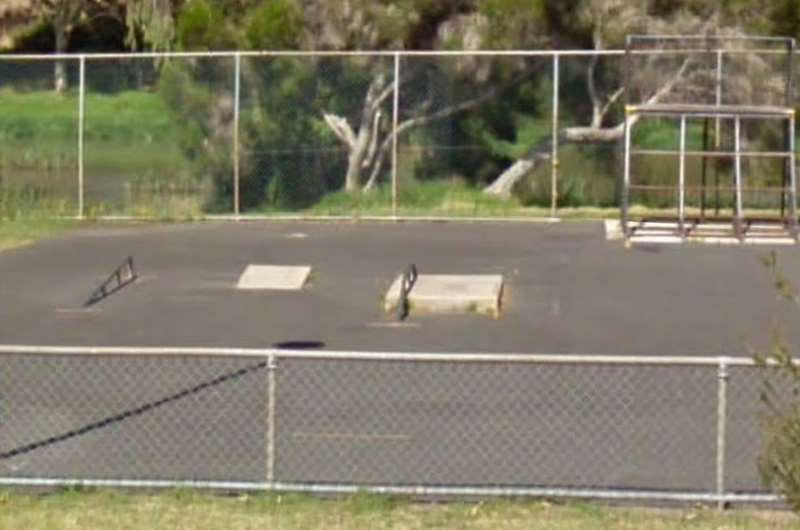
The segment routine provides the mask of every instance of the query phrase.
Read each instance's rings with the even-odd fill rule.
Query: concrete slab
[[[696,243],[714,245],[793,245],[797,243],[789,234],[787,230],[781,227],[754,224],[750,226],[744,239],[740,239],[734,235],[730,224],[707,223],[702,226],[702,230],[692,231],[687,237],[683,238],[676,234],[677,230],[677,223],[657,222],[635,222],[636,230],[630,238],[630,244],[671,244]],[[604,220],[606,240],[615,241],[623,239],[620,220]]]
[[[499,318],[503,285],[503,275],[432,275],[420,274],[408,295],[409,308],[412,313],[416,311],[435,313],[473,313],[486,314]],[[384,309],[388,312],[397,308],[400,298],[402,275],[398,275],[384,297]]]
[[[236,288],[243,290],[299,290],[303,288],[311,272],[311,266],[291,266],[257,265],[252,264],[247,266],[243,273],[240,276]]]
[[[623,236],[621,228],[621,224],[619,220],[604,220],[604,225],[605,229],[606,239],[610,241],[619,240],[623,239]]]

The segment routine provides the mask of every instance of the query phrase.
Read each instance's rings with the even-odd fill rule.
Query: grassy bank
[[[53,236],[63,232],[74,226],[76,222],[69,220],[48,219],[40,218],[19,218],[14,220],[0,220],[0,251],[27,245],[32,243],[40,239]]]
[[[663,530],[689,528],[698,530],[775,529],[800,529],[797,518],[787,513],[718,513],[709,509],[659,510],[602,507],[589,504],[558,505],[539,501],[512,502],[508,501],[462,504],[414,504],[382,497],[358,495],[342,500],[322,500],[296,495],[213,496],[183,491],[161,494],[102,492],[68,492],[43,496],[29,496],[0,491],[0,528],[55,529],[77,529],[88,530],[158,528],[227,529],[281,529],[288,530],[314,528],[361,529],[367,528],[408,529],[420,528],[459,529],[603,530],[612,529]]]
[[[180,147],[181,130],[173,114],[158,94],[144,91],[109,94],[87,93],[84,135],[85,190],[88,209],[96,209],[102,212],[127,213],[133,200],[140,209],[151,208],[160,201],[157,194],[166,189],[179,188],[177,193],[196,184],[191,182],[190,165]],[[0,116],[0,202],[9,207],[22,209],[28,206],[10,195],[38,194],[51,202],[74,202],[77,196],[78,170],[78,98],[74,91],[61,95],[48,91],[20,92],[4,88],[0,93],[0,105],[5,110]]]
[[[0,104],[5,110],[0,116],[0,138],[5,145],[28,144],[28,152],[16,152],[12,149],[6,149],[7,160],[42,164],[53,163],[53,158],[56,154],[69,155],[63,162],[74,162],[77,156],[78,124],[78,99],[75,91],[63,95],[48,91],[20,92],[3,88],[0,92]],[[93,142],[102,145],[115,144],[121,147],[151,145],[160,149],[162,157],[165,149],[180,136],[179,124],[161,97],[153,92],[137,91],[111,94],[87,93],[85,100],[86,109],[84,129],[84,138],[89,148]],[[154,148],[152,155],[158,154],[158,150]],[[91,150],[87,150],[87,156],[91,155]]]

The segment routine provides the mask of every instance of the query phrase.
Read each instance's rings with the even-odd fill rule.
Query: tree
[[[167,51],[171,49],[175,34],[173,14],[177,0],[31,0],[35,15],[52,26],[56,53],[61,54],[68,52],[71,36],[76,27],[80,25],[90,27],[99,19],[108,17],[125,24],[128,29],[127,43],[133,50],[148,46],[157,51]],[[56,61],[54,68],[54,88],[59,93],[66,91],[68,83],[64,61]]]
[[[685,33],[706,34],[716,25],[714,19],[703,22],[696,16],[684,11],[677,13],[672,20],[651,16],[648,3],[634,3],[623,0],[583,0],[577,7],[576,21],[591,37],[592,48],[599,51],[606,49],[610,46],[619,47],[626,34],[638,32],[673,33],[672,28],[676,27]],[[594,143],[599,142],[606,143],[620,141],[624,132],[625,124],[624,119],[610,126],[607,121],[610,112],[623,93],[623,86],[618,86],[607,94],[601,94],[597,84],[597,75],[599,56],[593,55],[587,63],[585,76],[587,93],[591,111],[589,125],[568,127],[558,132],[559,142]],[[550,159],[551,139],[547,138],[533,146],[524,157],[517,159],[492,182],[483,189],[485,193],[505,198],[510,197],[514,186],[533,171],[539,164]],[[687,79],[693,60],[691,56],[686,56],[670,75],[662,78],[662,82],[643,96],[643,101],[651,104],[661,101]]]
[[[177,8],[177,0],[127,0],[125,8],[125,19],[128,32],[126,41],[131,49],[136,50],[147,46],[154,51],[171,51],[175,41],[175,22],[174,13]]]
[[[264,151],[287,147],[290,135],[297,133],[296,143],[331,148],[330,141],[337,142],[346,153],[346,163],[330,165],[342,170],[339,176],[320,175],[328,184],[339,183],[350,193],[374,189],[384,174],[395,135],[413,135],[417,142],[430,142],[445,126],[474,138],[516,143],[536,141],[525,149],[491,149],[492,160],[483,164],[495,172],[471,180],[485,184],[485,192],[509,198],[516,183],[549,158],[551,135],[531,134],[531,123],[499,110],[495,104],[501,94],[507,102],[516,84],[543,85],[532,80],[533,62],[522,59],[496,62],[465,56],[446,61],[403,60],[400,79],[394,80],[390,59],[370,57],[334,61],[317,58],[294,59],[244,60],[241,75],[250,100],[260,105],[258,127],[282,125],[290,133],[273,135],[251,127],[243,140]],[[733,27],[757,16],[744,0],[730,0],[722,10],[697,0],[630,2],[622,0],[455,0],[436,2],[429,0],[286,0],[263,2],[252,0],[194,0],[181,6],[175,29],[177,46],[183,49],[228,49],[232,48],[332,50],[375,49],[531,49],[553,46],[605,49],[620,46],[626,33],[642,31],[668,31],[672,26],[689,33],[711,31],[725,25]],[[585,94],[564,96],[575,116],[586,116],[586,123],[557,131],[561,141],[579,143],[612,143],[620,141],[624,128],[619,105],[622,94],[619,69],[596,57],[586,61],[581,79],[571,78],[585,88]],[[698,70],[688,63],[675,65],[671,75],[645,93],[643,101],[658,102],[683,86]],[[274,183],[283,178],[273,161],[261,166],[257,181]],[[397,86],[402,91],[398,128],[391,125],[391,99]],[[282,82],[265,73],[279,71],[288,76]],[[291,98],[301,92],[306,100],[301,104]],[[243,110],[245,128],[250,119]],[[450,91],[447,98],[436,92]]]
[[[29,31],[34,23],[34,18],[33,14],[34,8],[33,4],[34,0],[13,0],[0,3],[0,49],[8,49],[13,48],[16,39],[19,35]]]
[[[52,25],[55,43],[55,52],[59,55],[68,51],[71,34],[78,24],[90,24],[94,19],[105,16],[121,19],[121,12],[123,0],[32,0],[35,14]],[[68,83],[64,61],[56,60],[54,68],[54,89],[60,93],[66,91]]]
[[[415,69],[403,66],[400,80],[396,80],[379,69],[368,88],[360,112],[351,120],[331,112],[324,113],[325,121],[349,151],[345,187],[348,192],[367,191],[375,186],[396,135],[457,115],[491,101],[506,87],[524,77],[529,67],[522,60],[512,68],[493,73],[485,63],[466,56],[452,60],[450,65]],[[394,20],[390,31],[373,31],[377,22],[360,24],[361,32],[327,32],[340,36],[339,43],[360,39],[369,44],[407,45],[424,44],[431,47],[454,47],[460,49],[482,49],[488,45],[502,47],[510,43],[509,39],[525,37],[529,42],[543,42],[537,29],[542,2],[538,0],[488,0],[479,8],[468,2],[446,2],[438,4],[418,0],[406,2],[405,16],[400,17],[392,3],[386,5],[365,3],[356,18],[363,21]],[[460,79],[468,85],[477,86],[478,90],[446,102],[436,100],[433,89],[427,94],[409,97],[407,93],[414,85],[429,87],[447,80]],[[396,88],[404,94],[402,115],[396,129],[389,128],[383,106]],[[380,34],[387,40],[381,43]]]

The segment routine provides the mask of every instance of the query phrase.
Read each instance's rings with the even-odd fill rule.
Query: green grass
[[[54,236],[67,230],[75,225],[75,221],[30,217],[26,218],[20,218],[13,220],[0,220],[0,251],[22,246],[30,244],[42,238]]]
[[[98,141],[125,143],[159,144],[165,140],[176,137],[179,131],[178,125],[166,104],[158,94],[145,91],[131,91],[108,94],[87,93],[85,100],[85,138],[87,142]],[[20,92],[4,88],[0,93],[0,103],[5,111],[0,116],[0,139],[4,141],[13,140],[29,141],[38,140],[60,143],[77,141],[78,129],[78,97],[74,91],[63,95],[47,91]]]
[[[514,217],[547,218],[551,216],[551,208],[544,206],[524,206],[515,198],[505,200],[484,194],[480,188],[471,187],[459,180],[445,181],[416,182],[399,188],[397,214],[401,216],[440,216],[472,218],[479,217]],[[312,207],[295,213],[310,215],[355,216],[392,216],[391,187],[383,186],[367,193],[350,193],[342,191],[328,194]],[[557,208],[557,217],[568,220],[601,219],[615,219],[619,217],[619,207],[574,206]],[[647,215],[674,214],[674,209],[660,209],[635,204],[631,209],[631,215]],[[282,211],[267,211],[276,214],[286,213]]]
[[[158,94],[144,91],[109,94],[87,93],[86,100],[85,140],[85,181],[87,212],[89,216],[113,213],[145,216],[155,218],[192,218],[197,216],[208,195],[208,183],[197,183],[191,174],[190,164],[179,146],[181,130],[172,112]],[[0,189],[0,218],[11,218],[32,209],[60,214],[75,213],[77,188],[78,97],[74,91],[61,95],[48,91],[21,92],[5,89],[0,91]],[[33,196],[39,198],[35,205],[30,202]]]
[[[688,528],[698,530],[791,529],[800,528],[796,517],[787,513],[718,513],[709,509],[660,510],[629,508],[612,508],[582,503],[560,505],[541,501],[506,501],[440,504],[417,504],[390,498],[361,494],[338,500],[322,500],[294,494],[215,496],[189,491],[180,491],[158,494],[126,493],[105,490],[101,491],[71,491],[40,496],[0,492],[0,528],[105,530],[111,529],[189,528],[201,530],[279,529],[288,530],[316,528],[353,529],[418,529],[422,528],[457,529],[605,530],[609,529],[664,530]]]
[[[122,92],[112,95],[88,93],[86,97],[85,133],[86,165],[100,170],[117,169],[133,171],[145,164],[166,169],[183,160],[176,141],[180,134],[179,127],[169,108],[157,94],[146,92]],[[21,92],[6,89],[0,91],[0,106],[4,109],[0,116],[0,162],[6,171],[16,168],[32,168],[52,170],[77,166],[78,118],[78,100],[74,92],[63,95],[45,91]]]
[[[492,216],[549,216],[549,208],[523,206],[517,199],[504,200],[485,194],[478,188],[471,187],[459,180],[436,180],[423,182],[404,182],[400,184],[398,192],[398,215],[414,216],[439,215],[471,217]],[[392,198],[390,186],[382,186],[367,193],[350,193],[343,191],[327,194],[316,204],[303,212],[312,215],[392,215]]]

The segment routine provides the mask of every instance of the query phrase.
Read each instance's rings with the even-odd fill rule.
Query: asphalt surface
[[[0,342],[7,344],[264,347],[285,342],[316,342],[328,349],[452,352],[494,352],[747,355],[751,344],[760,347],[778,322],[789,340],[795,339],[796,308],[778,300],[759,258],[770,249],[690,246],[625,249],[604,240],[600,223],[530,224],[210,224],[94,227],[0,255]],[[711,491],[715,485],[717,376],[715,368],[635,367],[316,361],[283,359],[275,369],[275,480],[293,482],[367,484],[506,485]],[[269,414],[266,365],[253,358],[107,357],[77,358],[10,354],[0,360],[0,476],[262,481],[266,478]],[[381,296],[396,274],[412,262],[424,273],[502,273],[508,282],[501,319],[472,315],[453,317],[414,315],[399,328],[381,310]],[[756,473],[758,380],[753,371],[740,369],[731,376],[727,468],[728,485],[736,491],[761,490]],[[313,265],[312,284],[299,293],[259,293],[235,291],[235,281],[248,263]],[[79,308],[97,284],[127,255],[133,255],[141,279],[86,311]],[[778,248],[781,263],[790,278],[800,278],[795,248]]]
[[[763,346],[773,323],[783,322],[790,338],[800,338],[796,324],[800,312],[777,300],[768,272],[758,259],[770,250],[763,247],[652,246],[630,251],[604,239],[601,223],[527,224],[303,224],[233,223],[89,228],[30,247],[0,254],[0,341],[7,344],[260,347],[287,342],[319,342],[329,349],[407,351],[747,355],[749,345]],[[506,282],[502,314],[498,320],[481,316],[411,316],[406,326],[387,326],[395,316],[383,313],[380,300],[393,279],[411,262],[423,273],[502,274]],[[234,287],[239,274],[251,263],[313,265],[311,284],[301,292],[273,293],[237,291]],[[140,280],[86,311],[79,310],[94,288],[128,255],[133,255]],[[786,275],[800,279],[798,248],[778,248]]]

